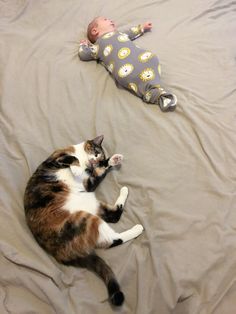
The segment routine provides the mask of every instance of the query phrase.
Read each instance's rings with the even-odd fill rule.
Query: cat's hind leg
[[[99,216],[105,221],[111,223],[116,223],[120,218],[123,212],[125,202],[127,198],[128,194],[128,188],[124,186],[124,187],[121,188],[119,197],[113,206],[101,202],[100,204],[99,211]]]
[[[131,240],[137,237],[142,233],[144,229],[142,225],[138,224],[131,228],[123,232],[119,233],[115,232],[106,222],[101,222],[98,229],[99,233],[99,234],[97,242],[97,247],[109,248],[110,247],[116,246]]]

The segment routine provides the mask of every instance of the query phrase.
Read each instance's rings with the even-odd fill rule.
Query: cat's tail
[[[124,295],[120,289],[119,285],[112,270],[111,269],[105,262],[105,261],[94,253],[84,257],[78,257],[72,260],[64,262],[65,265],[77,266],[81,267],[86,268],[94,272],[103,280],[107,287],[109,297],[109,301],[110,301],[112,305],[119,306],[123,304],[124,300]]]

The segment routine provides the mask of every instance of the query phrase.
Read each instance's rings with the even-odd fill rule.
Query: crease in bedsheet
[[[228,167],[228,161],[232,159],[234,152],[233,148],[235,144],[231,140],[233,136],[225,136],[225,130],[229,129],[226,131],[234,133],[233,128],[233,122],[226,124],[222,121],[221,122],[220,116],[216,116],[214,120],[209,114],[209,120],[207,115],[206,117],[206,111],[204,114],[200,114],[198,109],[195,109],[198,113],[190,116],[187,112],[181,115],[185,118],[187,115],[187,119],[191,121],[190,125],[193,137],[195,144],[193,145],[192,141],[190,142],[186,141],[185,145],[189,145],[189,151],[194,153],[194,156],[201,159],[203,168],[204,166],[208,171],[208,173],[211,168],[211,173],[218,181],[218,185],[221,181],[221,188],[225,183],[227,179],[229,185],[234,183],[232,179],[231,183],[228,179],[232,173],[232,169]],[[227,193],[233,189],[231,188],[227,188],[228,192],[220,189],[214,184],[217,191],[220,193],[222,192]],[[233,119],[229,114],[229,122]],[[231,153],[226,155],[225,153],[226,151]],[[207,128],[208,132],[204,132]],[[224,132],[220,132],[221,128]],[[202,154],[200,153],[199,149],[201,150]]]
[[[28,276],[24,272],[24,279],[16,277],[14,270],[11,274],[12,275],[8,274],[7,278],[1,279],[0,277],[1,285],[4,289],[5,293],[4,303],[5,309],[12,313],[11,308],[12,304],[10,300],[15,297],[8,292],[8,288],[12,287],[22,289],[22,285],[23,283],[23,288],[33,295],[37,299],[49,305],[53,310],[54,308],[55,313],[64,313],[59,310],[62,308],[62,304],[58,305],[63,301],[62,293],[57,286],[57,291],[60,295],[59,301],[54,301],[48,290],[49,284],[45,285],[45,280],[43,286],[39,277],[35,281],[35,278]],[[55,292],[55,282],[53,282],[54,286],[54,294]],[[27,314],[27,310],[23,312]],[[24,306],[27,308],[27,305]]]
[[[221,133],[219,132],[220,128],[217,126],[218,131],[211,129],[212,133],[206,134],[203,133],[203,127],[202,129],[198,127],[198,133],[195,129],[193,130],[198,140],[200,146],[204,155],[215,175],[221,183],[223,189],[223,183],[227,183],[228,187],[227,188],[228,192],[232,191],[232,187],[228,186],[234,183],[231,181],[230,183],[229,176],[233,171],[228,166],[229,163],[227,161],[234,157],[229,154],[226,157],[225,150],[229,152],[228,147],[230,148],[230,143],[227,143],[227,138],[221,137]],[[216,147],[215,142],[217,140],[219,144],[221,142],[222,146],[218,145]],[[215,183],[215,189],[224,192],[226,191],[217,189],[216,184]],[[212,139],[210,138],[212,134]]]
[[[4,22],[10,23],[8,22],[13,22],[23,15],[29,4],[29,0],[14,0],[8,1],[0,0],[0,17],[2,20],[0,21],[4,23],[2,24],[6,24]],[[1,27],[1,23],[0,25]]]
[[[232,264],[228,270],[226,266],[231,264],[226,262],[225,234],[224,229],[221,224],[222,219],[220,218],[214,222],[210,223],[208,219],[204,221],[209,223],[206,223],[204,228],[200,227],[198,231],[204,234],[204,229],[208,231],[208,235],[211,229],[212,230],[211,234],[215,234],[215,229],[218,228],[217,234],[219,238],[215,238],[215,240],[212,244],[212,240],[207,246],[207,251],[212,253],[211,254],[206,261],[201,272],[201,276],[197,282],[187,275],[187,269],[181,277],[178,275],[178,279],[176,282],[175,276],[177,275],[173,271],[170,264],[166,262],[163,266],[163,271],[167,272],[172,281],[178,283],[180,289],[180,299],[189,296],[196,297],[199,299],[200,296],[207,301],[204,301],[203,304],[207,303],[214,304],[214,300],[219,294],[218,290],[220,289],[224,295],[228,290],[227,288],[225,293],[225,287],[229,281],[229,278],[232,278],[232,273],[235,273]],[[221,275],[218,274],[218,283],[213,286],[210,280],[204,285],[204,279],[217,273],[223,262],[228,273],[222,272],[221,271]],[[191,266],[191,274],[194,274],[193,270]],[[204,312],[205,313],[213,313],[212,311]],[[229,284],[229,288],[232,286],[232,282]],[[209,262],[209,258],[213,261]],[[178,240],[179,245],[181,244]],[[233,278],[233,283],[235,281]]]
[[[60,30],[60,26],[58,30],[58,25],[61,25],[62,21],[66,22],[67,20],[66,27],[69,22],[76,20],[76,11],[74,7],[70,5],[66,5],[64,10],[55,11],[54,16],[50,19],[46,19],[46,23],[40,23],[40,29],[37,33],[35,28],[30,29],[26,28],[25,29],[19,28],[18,32],[18,36],[25,36],[25,42],[27,49],[25,49],[21,55],[21,63],[24,66],[28,65],[32,57],[37,57],[41,60],[45,59],[45,55],[55,58],[61,53],[64,58],[65,56],[62,52],[67,48],[67,43],[73,41],[74,43],[73,52],[74,57],[76,49],[75,44],[79,45],[78,32],[77,30],[76,35],[77,40],[73,40],[75,36],[71,35],[76,31],[71,32],[69,36],[66,37],[64,32]],[[36,9],[43,11],[44,9],[46,13],[49,8],[47,6],[47,1],[39,3],[38,8],[36,3],[31,3],[32,7],[32,11],[30,16],[30,9],[28,15],[26,15],[25,20],[27,21],[33,18],[36,13]],[[17,34],[13,27],[12,29],[5,30],[5,34]],[[20,44],[18,48],[20,48],[24,45]],[[54,34],[58,31],[58,36]],[[11,32],[14,30],[14,33]]]
[[[22,261],[18,253],[14,252],[7,252],[9,246],[0,244],[0,249],[4,248],[3,252],[3,256],[7,261],[16,265],[21,268],[20,272],[24,273],[24,277],[18,276],[15,275],[16,271],[12,271],[11,273],[7,274],[2,274],[0,279],[3,286],[8,287],[6,286],[22,287],[22,286],[32,294],[38,299],[42,302],[44,302],[50,306],[57,313],[64,314],[63,308],[65,303],[67,302],[64,291],[64,286],[59,282],[60,274],[56,274],[55,278],[52,276],[47,274],[47,270],[44,272],[37,267],[37,264],[34,260],[32,267],[32,263],[24,257],[24,261]],[[11,307],[12,303],[7,304],[7,301],[5,305],[7,309]],[[22,268],[27,269],[31,273],[24,272]],[[56,294],[60,296],[57,300],[54,300]],[[7,246],[7,250],[5,250]],[[37,273],[37,277],[35,276]],[[45,282],[45,278],[47,279]]]
[[[22,144],[14,138],[10,135],[11,136],[8,136],[6,143],[1,143],[1,147],[5,146],[5,152],[1,150],[0,157],[3,160],[11,160],[14,162],[20,162],[27,163],[23,149],[24,148],[20,145]],[[4,126],[5,128],[5,125]]]
[[[177,239],[181,239],[184,234],[190,230],[192,230],[193,226],[199,230],[202,223],[206,222],[206,218],[202,215],[189,215],[185,213],[176,210],[167,210],[169,209],[161,210],[159,208],[159,213],[158,224],[157,228],[155,232],[156,237],[156,241],[161,242],[172,241]],[[169,228],[170,226],[171,225],[171,221],[174,221],[175,226],[175,230]],[[168,220],[169,227],[166,224]]]
[[[152,1],[148,1],[144,3],[140,4],[136,3],[135,8],[133,8],[132,13],[134,17],[136,11],[140,12],[140,10],[147,9],[149,8],[152,9],[152,7],[156,7],[157,5],[161,5],[171,1],[172,0],[157,0],[159,1],[154,0]],[[130,16],[130,12],[128,11],[126,12],[122,12],[122,19],[123,19],[127,16],[131,17]],[[118,7],[117,10],[119,10]]]
[[[236,5],[236,1],[233,1],[225,5],[223,5],[215,6],[216,3],[218,4],[220,2],[218,1],[211,6],[213,7],[208,9],[207,9],[195,16],[196,17],[191,18],[191,21],[195,21],[202,18],[207,16],[208,18],[212,19],[216,19],[226,14],[231,13],[236,10]],[[215,15],[212,15],[210,14],[218,11],[223,11],[221,10],[226,10]],[[235,6],[235,9],[232,8],[234,8]]]
[[[188,21],[189,16],[185,15],[187,16],[183,18],[180,19],[182,20],[180,20],[171,26],[168,31],[167,36],[173,32],[175,30],[177,29],[175,28],[178,28],[183,25]]]
[[[2,300],[1,300],[3,307],[4,305],[4,310],[6,310],[6,312],[11,314],[10,310],[8,310],[7,301],[7,295],[8,295],[7,291],[7,287],[2,285],[4,284],[2,283],[1,282],[0,291],[1,292],[0,295]]]
[[[18,290],[22,291],[22,285],[20,284],[21,285],[14,284],[14,286],[13,285],[9,284],[4,284],[0,289],[4,291],[4,299],[2,304],[4,308],[4,311],[11,314],[13,313],[22,314],[36,314],[41,313],[38,311],[39,307],[37,310],[33,310],[28,308],[28,303],[22,303],[22,299],[19,304],[15,304],[14,295],[15,294],[12,295],[12,291],[13,286],[16,291],[18,287]],[[34,296],[34,298],[38,300],[40,302],[49,306],[53,310],[49,312],[51,313],[62,314],[66,313],[62,310],[62,304],[57,306],[55,301],[53,304],[52,298],[50,301],[50,292],[49,294],[45,292],[41,287],[40,292],[43,293],[44,298],[40,297],[38,293],[34,293],[32,287],[30,286],[28,287],[26,283],[23,287],[23,291],[29,293]],[[39,287],[36,283],[36,281],[33,282],[34,287],[39,288]],[[29,307],[32,307],[31,303]],[[20,307],[21,309],[18,308]],[[24,309],[21,308],[23,307]]]
[[[173,304],[172,309],[173,311],[178,303],[183,303],[193,298],[192,302],[197,303],[199,307],[203,302],[201,302],[205,299],[204,303],[211,302],[213,296],[217,294],[214,292],[220,284],[218,284],[213,287],[207,284],[208,282],[204,284],[205,278],[209,277],[210,273],[212,277],[212,273],[217,272],[218,266],[221,265],[224,260],[223,253],[222,253],[221,257],[212,263],[207,264],[207,259],[205,265],[202,259],[200,262],[203,266],[204,270],[200,272],[200,276],[197,281],[195,276],[190,277],[195,273],[194,268],[197,269],[193,262],[191,264],[184,262],[182,268],[185,267],[185,271],[180,268],[177,272],[173,270],[173,266],[167,259],[166,262],[159,265],[159,280],[163,294],[168,301],[168,304]],[[184,253],[184,249],[181,244],[179,248],[183,255]],[[176,260],[176,257],[173,257],[172,264],[175,260],[176,265],[179,265]],[[200,311],[193,311],[192,313],[200,314]],[[199,259],[196,255],[196,264]],[[185,255],[185,258],[188,259],[188,255]],[[170,299],[170,296],[174,297],[174,299]],[[170,289],[172,290],[170,295]],[[211,311],[206,313],[212,313]]]
[[[54,279],[50,274],[47,273],[47,269],[43,270],[39,269],[43,267],[34,262],[33,264],[24,256],[23,260],[19,253],[15,251],[15,249],[8,244],[1,241],[0,246],[0,247],[2,254],[8,261],[13,263],[19,266],[38,273],[46,277],[52,281],[58,288],[61,288],[61,284],[58,278],[58,273]]]
[[[202,302],[199,310],[199,314],[203,314],[214,313],[220,303],[229,290],[233,287],[236,282],[236,280],[235,279],[231,279],[229,283],[229,279],[227,276],[227,280],[223,280],[226,282],[221,282],[223,283],[219,284],[219,290],[221,291],[217,291],[213,296],[211,296],[210,300],[204,301]],[[230,278],[232,278],[232,273],[231,271]]]
[[[2,256],[7,260],[12,263],[20,267],[25,268],[30,271],[37,273],[49,279],[58,289],[63,290],[72,285],[77,281],[84,281],[84,274],[85,270],[80,270],[79,272],[77,268],[75,273],[72,267],[70,272],[64,272],[60,270],[56,271],[53,275],[49,273],[49,268],[47,267],[42,268],[42,264],[38,264],[34,261],[32,264],[31,260],[15,251],[15,249],[7,243],[2,242],[1,240],[0,245],[0,251],[2,252]]]
[[[151,313],[151,306],[148,312],[148,304],[153,304],[153,298],[155,301],[155,287],[158,283],[151,280],[150,274],[151,274],[150,270],[152,269],[156,275],[156,268],[153,262],[153,258],[149,258],[150,254],[150,250],[148,245],[142,246],[142,252],[140,252],[137,245],[134,244],[129,246],[130,247],[129,252],[126,256],[126,263],[122,263],[120,270],[117,274],[121,279],[123,287],[130,286],[129,282],[132,280],[133,283],[136,282],[135,286],[136,290],[132,292],[134,304],[133,304],[133,312],[127,303],[126,307],[130,310],[130,313]],[[129,273],[127,273],[126,265],[129,264]],[[146,301],[146,307],[144,307],[143,300],[144,298]],[[144,272],[144,270],[148,270]]]

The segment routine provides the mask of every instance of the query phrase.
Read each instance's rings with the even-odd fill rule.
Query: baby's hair
[[[97,38],[97,36],[92,34],[92,30],[93,28],[98,26],[97,21],[97,17],[93,19],[89,24],[87,30],[87,36],[89,40],[91,43],[95,43],[95,42]]]

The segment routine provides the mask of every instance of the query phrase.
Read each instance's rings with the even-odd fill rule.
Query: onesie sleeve
[[[90,45],[84,44],[80,44],[79,49],[79,54],[78,52],[79,58],[83,61],[85,61],[96,60],[97,58],[96,54],[97,48],[95,45],[89,44]]]
[[[127,34],[130,40],[134,40],[144,34],[144,30],[141,24],[140,25],[131,27],[131,28],[123,32]]]

